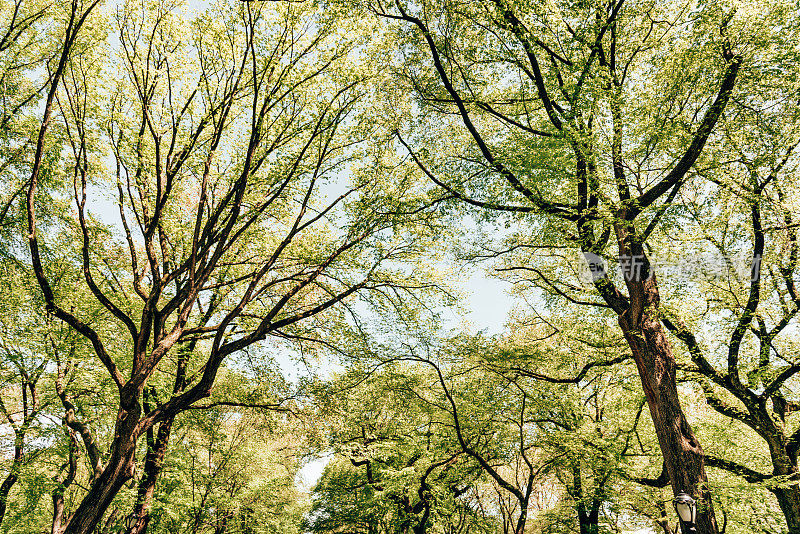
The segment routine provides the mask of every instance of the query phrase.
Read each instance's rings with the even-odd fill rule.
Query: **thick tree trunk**
[[[786,520],[789,534],[800,534],[800,489],[796,486],[792,486],[788,488],[775,488],[771,489],[777,500]]]
[[[637,308],[633,305],[627,313],[619,316],[619,323],[633,354],[641,380],[674,494],[685,492],[698,499],[697,530],[699,534],[716,534],[718,529],[708,488],[703,451],[682,411],[677,391],[674,356],[654,307],[643,308],[638,318],[632,321],[630,315]]]
[[[90,534],[95,531],[105,512],[123,485],[134,476],[136,464],[136,445],[139,435],[138,424],[141,413],[141,406],[139,402],[139,392],[126,391],[124,387],[120,393],[121,398],[111,455],[105,468],[96,479],[67,524],[64,534]]]
[[[159,426],[156,440],[148,450],[145,460],[143,477],[139,485],[136,504],[132,513],[128,518],[126,534],[145,534],[150,521],[152,502],[155,491],[156,484],[163,466],[169,440],[172,425],[174,418],[169,418]]]
[[[426,517],[422,519],[414,526],[413,525],[413,530],[414,534],[426,534],[427,530],[428,518]]]
[[[579,528],[580,534],[599,534],[599,509],[593,509],[586,513],[585,508],[583,511],[579,510],[578,512],[579,518]]]
[[[774,494],[783,513],[787,524],[789,534],[800,534],[800,487],[796,484],[789,486],[769,488]],[[786,450],[786,440],[776,432],[765,437],[770,447],[774,474],[793,479],[798,476],[798,469],[795,462]]]
[[[135,466],[135,441],[131,445],[131,440],[125,439],[123,443],[117,444],[114,452],[106,467],[90,489],[71,518],[65,530],[65,534],[90,534],[94,531],[114,498],[125,483],[133,477]]]

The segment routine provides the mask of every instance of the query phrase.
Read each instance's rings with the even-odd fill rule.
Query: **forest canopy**
[[[0,532],[26,534],[264,533],[455,534],[754,532],[800,534],[800,360],[798,234],[800,223],[800,3],[738,0],[327,0],[6,0],[0,14]],[[691,502],[694,517],[679,519],[677,502]]]

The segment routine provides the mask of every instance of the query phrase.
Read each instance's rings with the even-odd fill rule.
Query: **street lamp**
[[[691,496],[681,491],[673,500],[673,504],[677,514],[681,521],[682,526],[685,525],[686,530],[683,534],[694,534],[696,531],[695,527],[696,517],[696,502]]]

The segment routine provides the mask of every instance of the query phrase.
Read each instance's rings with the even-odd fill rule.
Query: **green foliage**
[[[800,431],[798,244],[799,14],[796,4],[735,0],[607,3],[593,0],[356,2],[120,0],[103,4],[17,0],[0,5],[0,479],[1,532],[29,534],[59,530],[90,497],[127,436],[133,469],[97,520],[97,533],[127,532],[146,508],[148,533],[592,533],[670,528],[674,521],[661,476],[661,455],[629,344],[617,327],[626,316],[586,274],[583,252],[620,260],[632,231],[655,267],[659,297],[647,307],[676,354],[681,405],[705,451],[714,505],[729,531],[797,532],[800,525],[798,458]],[[463,302],[452,289],[466,266],[485,260],[519,302],[500,335],[471,335],[441,326]],[[628,222],[624,216],[693,149],[691,164],[677,182]],[[741,63],[729,101],[704,138],[700,127],[734,59]],[[303,464],[315,458],[329,460],[310,490],[299,483]],[[683,272],[687,258],[731,260],[718,270]],[[634,294],[618,272],[607,279],[628,298]],[[29,246],[28,218],[35,216],[38,244]],[[761,266],[755,281],[742,274],[754,261]],[[83,12],[80,32],[66,39]],[[123,423],[136,413],[133,433]]]

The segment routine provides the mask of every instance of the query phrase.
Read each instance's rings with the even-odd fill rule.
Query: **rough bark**
[[[800,487],[795,483],[788,486],[780,486],[769,488],[775,496],[787,522],[788,532],[792,534],[800,534]],[[785,452],[785,440],[769,440],[773,466],[773,474],[781,477],[786,483],[788,479],[797,480],[798,474],[797,461]],[[777,449],[776,445],[781,445],[781,449]]]
[[[676,375],[676,361],[662,322],[659,310],[660,298],[656,277],[651,271],[649,262],[642,246],[638,243],[633,223],[616,227],[621,260],[626,257],[640,262],[635,269],[623,273],[628,291],[628,302],[625,310],[618,310],[618,321],[635,361],[650,412],[674,496],[681,492],[689,493],[698,501],[697,530],[699,534],[716,534],[718,529],[708,486],[704,453],[683,412],[677,390]]]
[[[124,484],[134,476],[136,464],[136,445],[139,435],[138,423],[141,416],[141,406],[138,400],[141,392],[122,388],[120,395],[120,406],[115,427],[115,435],[110,456],[105,468],[96,479],[72,516],[65,529],[65,534],[85,534],[95,530],[112,501]]]
[[[707,483],[703,450],[686,419],[679,401],[675,378],[675,359],[660,322],[651,310],[642,316],[638,325],[625,316],[619,316],[619,323],[632,350],[667,470],[673,493],[686,492],[698,499],[698,512],[697,529],[699,533],[714,533],[718,531]]]
[[[775,488],[770,490],[775,496],[786,520],[789,534],[800,534],[800,493],[796,485],[789,488]]]
[[[159,425],[156,440],[149,439],[148,450],[145,459],[143,471],[143,477],[139,485],[136,503],[133,511],[128,520],[128,527],[125,534],[144,534],[147,530],[151,516],[152,502],[157,481],[161,471],[166,453],[172,425],[175,418],[170,418]]]

